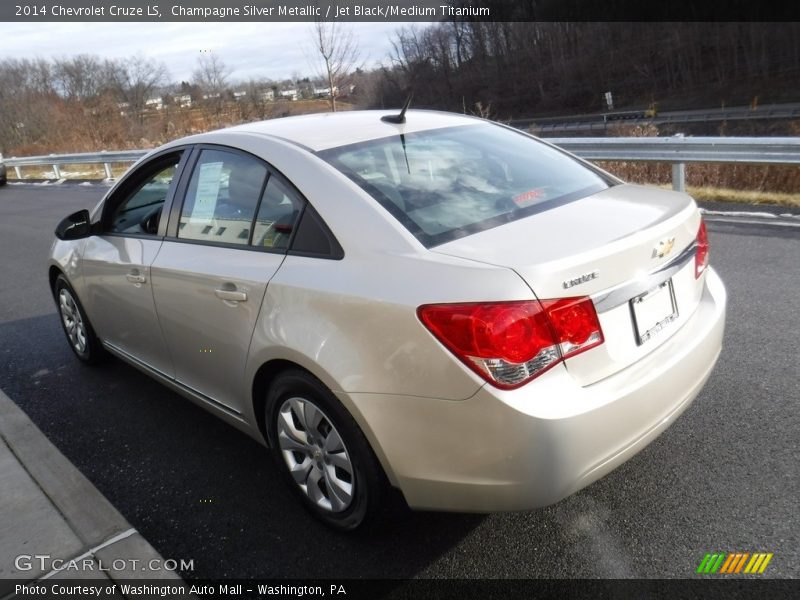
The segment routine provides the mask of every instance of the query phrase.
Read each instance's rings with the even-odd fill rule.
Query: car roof
[[[210,137],[217,133],[238,132],[266,135],[289,141],[315,151],[407,133],[448,127],[479,124],[484,121],[473,117],[438,111],[414,110],[407,111],[405,124],[388,123],[381,120],[382,115],[398,115],[399,109],[389,110],[349,111],[330,113],[321,113],[288,117],[244,124],[210,133],[205,135]]]

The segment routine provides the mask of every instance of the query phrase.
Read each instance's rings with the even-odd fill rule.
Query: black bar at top
[[[0,4],[0,21],[19,22],[265,22],[315,21],[380,22],[463,20],[486,21],[612,21],[635,22],[650,21],[673,22],[698,21],[771,21],[780,22],[800,20],[800,3],[787,0],[675,0],[670,2],[647,0],[316,0],[41,0],[3,0]]]

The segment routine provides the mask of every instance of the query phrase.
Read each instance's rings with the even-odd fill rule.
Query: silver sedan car
[[[517,130],[466,116],[413,110],[401,115],[370,111],[303,116],[250,124],[176,140],[148,154],[123,176],[92,211],[75,212],[59,224],[49,260],[49,279],[69,344],[81,362],[95,364],[109,353],[126,361],[270,447],[288,483],[312,513],[334,527],[348,531],[377,519],[397,489],[411,508],[479,512],[523,510],[551,504],[590,484],[644,448],[689,406],[709,376],[721,350],[726,302],[725,287],[708,263],[709,247],[705,226],[694,200],[684,194],[626,184],[588,163]]]

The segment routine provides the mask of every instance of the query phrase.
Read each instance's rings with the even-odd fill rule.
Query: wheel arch
[[[297,369],[314,374],[295,362],[284,359],[272,359],[261,365],[256,372],[253,379],[251,391],[252,404],[254,417],[259,430],[264,440],[269,447],[272,447],[272,441],[269,436],[268,429],[265,418],[265,413],[267,392],[272,382],[279,374],[288,370]]]
[[[276,377],[288,370],[299,370],[307,373],[319,381],[330,390],[331,386],[326,379],[298,362],[284,358],[274,358],[265,362],[256,370],[251,387],[253,415],[259,431],[264,441],[268,447],[274,447],[269,436],[265,413],[267,394],[269,387]],[[331,390],[333,394],[352,417],[363,434],[387,477],[392,485],[396,485],[396,477],[379,441],[364,417],[347,398],[347,394]]]
[[[253,375],[251,390],[251,403],[256,424],[264,440],[268,446],[272,446],[265,420],[265,412],[267,392],[274,379],[284,372],[294,370],[305,372],[317,380],[337,397],[341,403],[340,394],[335,391],[340,388],[335,384],[331,375],[323,370],[311,368],[307,357],[300,355],[294,358],[288,348],[285,355],[272,356],[263,361]],[[354,419],[363,430],[362,417],[348,402],[342,402],[343,407]]]
[[[48,271],[48,277],[50,290],[55,300],[55,282],[59,275],[63,275],[66,277],[61,269],[58,266],[50,264]]]

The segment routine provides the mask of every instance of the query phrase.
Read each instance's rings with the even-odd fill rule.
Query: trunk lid
[[[582,385],[588,385],[627,367],[659,346],[683,325],[699,303],[704,277],[695,280],[692,248],[698,232],[700,216],[694,201],[687,195],[654,188],[625,184],[609,188],[591,196],[546,210],[537,214],[437,246],[431,251],[510,268],[521,276],[540,300],[591,295],[595,303],[605,340],[605,344],[567,360],[564,365]],[[637,326],[630,300],[668,281],[661,295],[655,292],[649,298],[661,297],[636,309],[641,323]],[[669,311],[669,294],[677,313],[643,341],[642,334],[659,323],[660,312]]]

